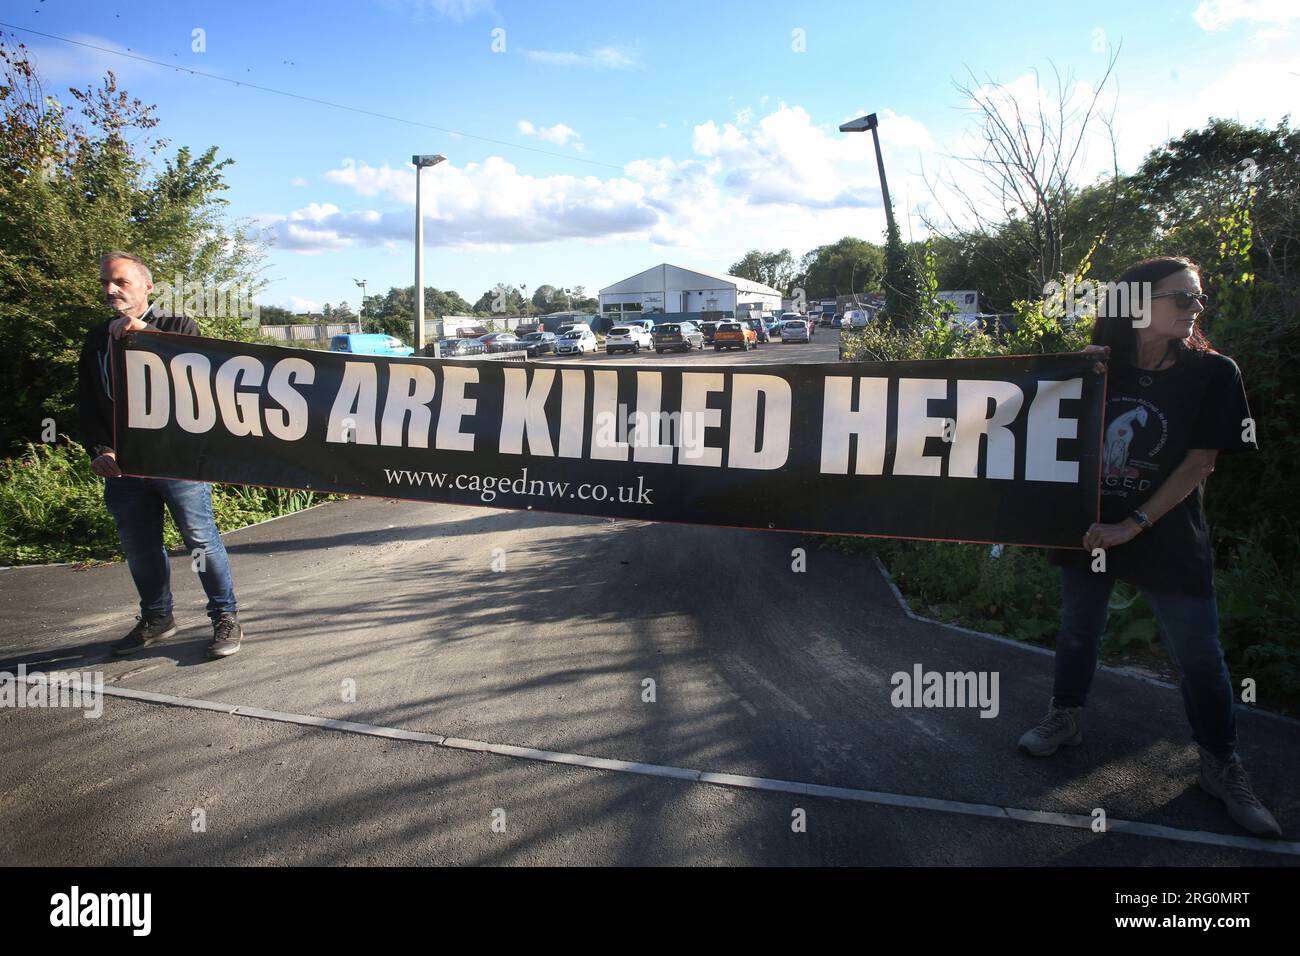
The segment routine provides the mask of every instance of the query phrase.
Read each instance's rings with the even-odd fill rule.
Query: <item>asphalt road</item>
[[[1042,714],[1051,690],[1051,655],[911,619],[868,558],[823,551],[799,535],[588,518],[354,498],[227,535],[247,638],[239,655],[209,663],[202,592],[182,555],[173,568],[180,635],[131,659],[111,659],[105,649],[131,625],[135,596],[125,565],[0,570],[0,668],[101,670],[112,689],[227,705],[226,712],[109,696],[98,720],[69,709],[0,707],[0,863],[21,865],[265,863],[503,864],[1296,865],[1300,847],[1250,841],[1194,783],[1196,762],[1177,690],[1106,670],[1096,678],[1083,745],[1041,761],[1018,754],[1015,740]],[[1256,785],[1293,841],[1300,832],[1300,724],[1243,710],[1241,748]],[[895,709],[890,676],[918,664],[927,670],[998,672],[998,716],[967,708]],[[372,729],[360,734],[289,722],[296,714],[356,722]],[[832,360],[834,340],[786,348],[792,360]],[[635,762],[625,772],[557,762],[587,757]],[[1107,833],[1062,823],[1089,818],[1100,807],[1111,823]],[[486,744],[536,748],[543,760],[483,751]],[[374,727],[421,732],[427,739],[397,740]],[[729,360],[770,361],[777,344]],[[792,571],[792,550],[807,548],[806,571]],[[699,772],[746,775],[761,782],[699,777]],[[495,548],[505,552],[505,570],[492,569]],[[713,351],[678,359],[712,363]],[[1147,825],[1126,833],[1116,820]],[[236,706],[276,713],[229,713]]]

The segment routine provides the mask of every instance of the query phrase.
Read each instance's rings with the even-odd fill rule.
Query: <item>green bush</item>
[[[27,445],[22,457],[0,461],[0,564],[9,565],[70,561],[113,560],[122,558],[115,524],[103,501],[103,481],[90,471],[88,455],[77,442],[69,440],[56,444]],[[271,489],[226,485],[213,485],[213,506],[217,527],[224,532],[308,508],[338,496],[288,489]],[[164,544],[171,550],[184,544],[168,512],[164,526]]]
[[[22,458],[0,460],[0,565],[113,558],[119,553],[115,524],[103,504],[103,481],[92,474],[83,448],[75,442],[64,444],[28,444]]]

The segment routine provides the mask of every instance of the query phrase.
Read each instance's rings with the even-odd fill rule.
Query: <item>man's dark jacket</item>
[[[92,458],[96,457],[95,446],[113,447],[113,417],[112,374],[109,356],[111,338],[108,329],[115,316],[95,327],[89,332],[82,349],[79,364],[79,400],[80,440]],[[161,315],[151,308],[141,318],[146,324],[146,330],[196,335],[200,332],[193,318]]]

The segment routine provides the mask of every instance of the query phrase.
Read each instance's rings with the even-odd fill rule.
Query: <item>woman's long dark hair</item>
[[[1155,292],[1162,281],[1182,271],[1190,271],[1200,276],[1201,271],[1198,265],[1186,257],[1159,256],[1143,260],[1130,266],[1115,282],[1116,287],[1129,291],[1128,295],[1099,297],[1097,316],[1091,339],[1092,344],[1110,346],[1110,359],[1137,366],[1139,354],[1139,332],[1134,326],[1135,310],[1144,303],[1139,291],[1148,287]],[[1194,325],[1191,337],[1180,345],[1179,354],[1184,349],[1209,352],[1213,348],[1198,323]]]

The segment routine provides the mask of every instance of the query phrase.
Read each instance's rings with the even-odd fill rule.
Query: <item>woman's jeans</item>
[[[224,613],[235,614],[237,609],[227,552],[214,521],[210,483],[122,476],[105,479],[105,502],[117,525],[121,542],[133,580],[140,596],[141,614],[147,618],[170,615],[174,606],[170,586],[170,563],[163,543],[164,505],[169,508],[208,598],[207,613],[214,622]]]
[[[1155,615],[1167,647],[1180,675],[1180,687],[1194,740],[1221,761],[1230,758],[1236,745],[1235,704],[1230,679],[1218,638],[1218,612],[1214,595],[1199,597],[1143,587],[1139,591]],[[1097,667],[1099,646],[1108,616],[1108,603],[1114,581],[1111,575],[1092,573],[1086,566],[1062,566],[1062,622],[1056,645],[1054,695],[1057,707],[1082,707]]]

